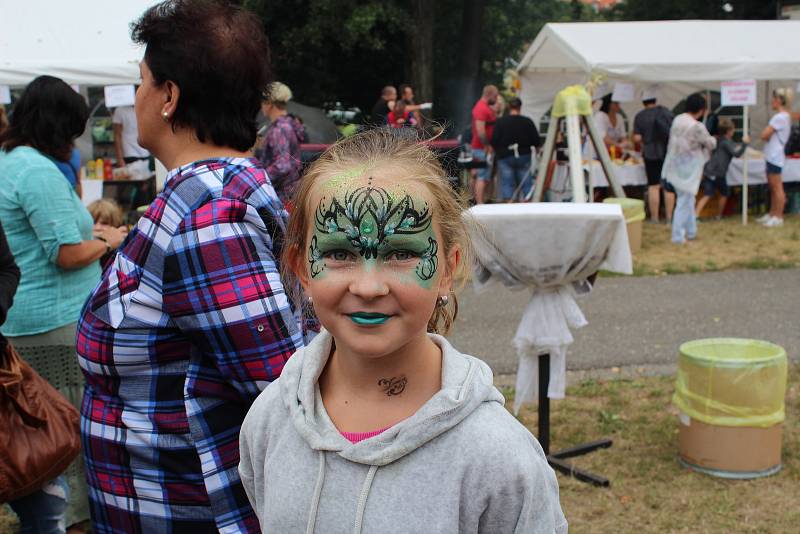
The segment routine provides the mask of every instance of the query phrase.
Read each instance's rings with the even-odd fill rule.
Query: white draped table
[[[621,186],[640,186],[648,184],[644,165],[640,163],[633,164],[625,163],[621,164],[612,162],[615,175]],[[608,187],[608,182],[600,162],[596,160],[592,160],[588,162],[589,170],[589,174],[593,187]]]
[[[750,158],[748,164],[748,184],[753,185],[766,184],[766,161],[763,159],[756,159]],[[744,160],[740,158],[734,158],[731,162],[730,166],[726,175],[726,180],[729,186],[739,186],[743,184],[743,172]],[[784,165],[782,175],[783,182],[800,182],[800,159],[792,158],[787,158]]]
[[[647,178],[643,164],[621,164],[613,163],[614,168],[617,178],[622,186],[647,186]],[[758,159],[750,158],[748,165],[748,185],[755,185],[766,184],[766,163],[764,159]],[[743,174],[744,160],[740,158],[734,158],[731,163],[726,176],[726,180],[729,186],[741,186],[743,182]],[[787,158],[784,165],[782,176],[784,182],[800,182],[800,158]],[[600,164],[596,159],[587,163],[591,181],[594,187],[608,187],[608,183]]]
[[[548,391],[548,398],[564,398],[566,367],[566,350],[573,340],[571,330],[588,324],[574,297],[591,292],[591,285],[587,279],[600,269],[627,274],[632,274],[632,263],[624,217],[620,205],[591,203],[522,203],[481,205],[472,208],[468,211],[484,228],[474,231],[472,236],[477,258],[475,285],[477,292],[485,290],[495,281],[515,290],[531,290],[531,298],[524,311],[513,342],[519,358],[516,386],[515,411],[524,403],[532,401],[538,396],[538,355],[549,352],[552,361]]]

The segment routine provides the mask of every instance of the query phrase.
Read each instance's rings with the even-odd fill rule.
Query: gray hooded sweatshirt
[[[279,379],[262,391],[247,415],[241,429],[239,474],[265,534],[456,533],[567,533],[567,523],[560,507],[557,480],[534,436],[503,407],[504,398],[493,385],[491,370],[481,360],[459,353],[443,337],[429,334],[442,351],[442,388],[413,415],[376,436],[354,444],[342,436],[327,415],[319,394],[318,380],[331,350],[331,336],[324,331],[288,361]]]

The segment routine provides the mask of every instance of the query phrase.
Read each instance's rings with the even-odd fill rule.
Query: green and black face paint
[[[314,278],[321,276],[326,268],[325,257],[336,252],[356,254],[370,265],[394,256],[417,257],[418,261],[414,271],[419,284],[428,287],[435,274],[438,264],[438,245],[433,231],[431,213],[426,202],[417,200],[408,194],[393,194],[382,188],[372,186],[370,181],[369,185],[345,191],[342,195],[323,196],[315,212],[314,229],[309,249],[310,274]]]

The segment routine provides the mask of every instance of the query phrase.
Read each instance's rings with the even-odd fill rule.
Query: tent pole
[[[573,202],[580,203],[587,203],[581,150],[580,133],[580,116],[576,114],[569,114],[566,116],[567,126],[567,133],[568,149],[573,198]]]
[[[747,226],[748,220],[748,175],[749,159],[746,149],[745,151],[743,161],[743,178],[742,201],[742,224]],[[744,107],[743,126],[743,136],[749,136],[749,106],[745,105]]]
[[[543,194],[544,183],[546,179],[549,165],[552,159],[555,146],[555,139],[562,119],[560,117],[553,121],[551,116],[550,125],[548,129],[547,135],[540,162],[535,182],[534,190],[532,202],[540,202]]]

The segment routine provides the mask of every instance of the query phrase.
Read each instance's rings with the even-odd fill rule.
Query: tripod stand
[[[551,116],[557,119],[549,125],[537,176],[542,177],[536,180],[533,196],[534,203],[541,201],[546,176],[555,151],[556,137],[561,128],[562,123],[566,120],[568,154],[573,195],[573,202],[587,202],[581,152],[581,139],[580,135],[581,123],[585,126],[589,137],[600,159],[601,166],[616,197],[622,198],[626,196],[615,175],[609,154],[592,118],[591,99],[583,86],[576,85],[564,89],[557,95],[553,105]]]

